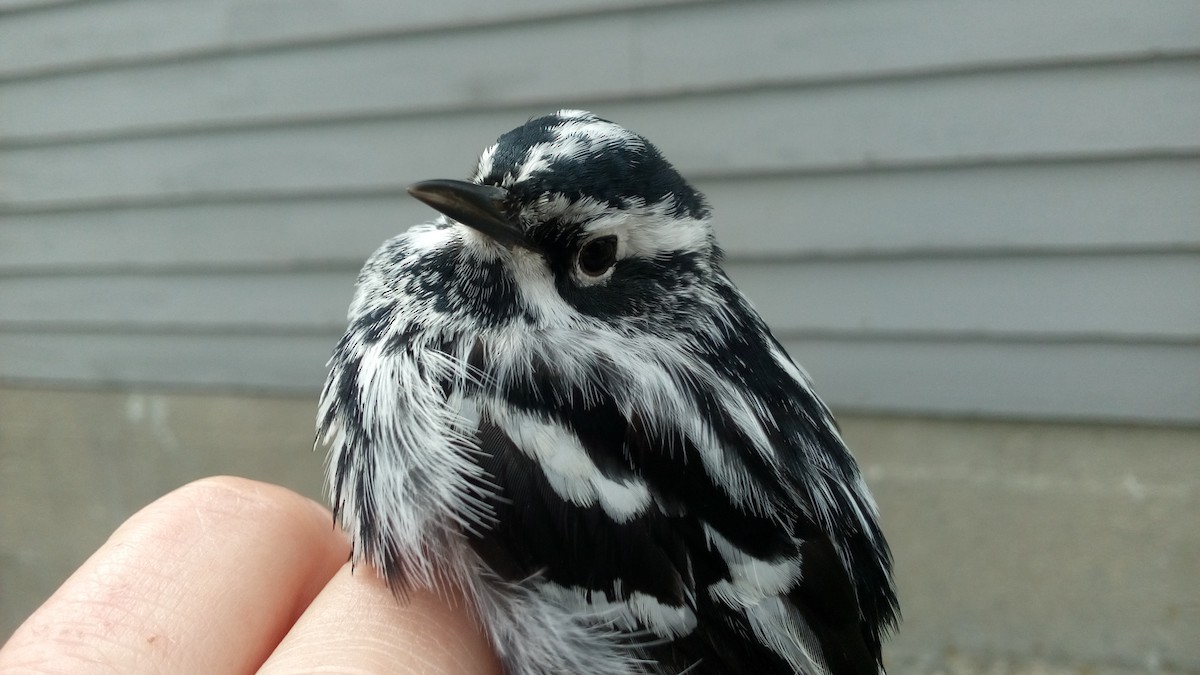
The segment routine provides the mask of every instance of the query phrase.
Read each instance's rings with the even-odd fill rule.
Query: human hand
[[[500,673],[494,656],[461,602],[455,607],[430,592],[415,591],[398,601],[369,567],[361,566],[351,575],[348,544],[324,507],[281,487],[238,478],[211,478],[187,485],[155,501],[125,522],[0,648],[0,673],[287,673],[319,671],[369,673]]]

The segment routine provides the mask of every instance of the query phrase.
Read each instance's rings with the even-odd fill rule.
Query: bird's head
[[[704,200],[644,137],[586,111],[565,110],[535,119],[503,135],[482,153],[471,181],[431,180],[413,185],[408,191],[446,216],[438,222],[415,230],[380,252],[387,262],[427,277],[414,295],[442,286],[441,308],[494,322],[522,317],[532,325],[551,326],[586,320],[641,330],[667,330],[681,318],[693,314],[720,260]]]

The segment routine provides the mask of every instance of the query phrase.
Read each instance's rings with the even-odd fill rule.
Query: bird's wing
[[[689,441],[651,428],[636,417],[628,419],[615,398],[602,392],[579,390],[549,398],[524,389],[483,404],[477,439],[484,467],[496,487],[494,527],[473,534],[472,546],[497,574],[511,581],[521,580],[578,607],[579,613],[641,634],[628,639],[649,644],[644,651],[664,665],[664,672],[713,673],[742,672],[877,675],[877,652],[865,643],[854,588],[839,555],[821,528],[799,509],[786,509],[786,515],[737,505],[711,477]]]

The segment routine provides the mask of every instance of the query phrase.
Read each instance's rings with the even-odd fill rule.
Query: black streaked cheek
[[[469,307],[474,315],[488,325],[496,325],[507,321],[520,312],[520,302],[515,283],[502,262],[498,259],[488,262],[479,264],[474,268],[466,267],[462,273],[470,276],[469,283],[453,284],[458,301],[463,305]]]
[[[448,247],[425,256],[411,264],[407,271],[404,292],[419,301],[428,301],[434,310],[440,313],[472,317],[483,327],[495,326],[509,321],[523,312],[515,282],[501,260],[479,261],[463,254],[461,247]]]

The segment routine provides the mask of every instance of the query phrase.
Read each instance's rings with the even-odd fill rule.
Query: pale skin
[[[202,480],[169,493],[130,518],[18,629],[0,651],[0,673],[303,673],[500,674],[500,668],[485,637],[480,633],[461,602],[447,601],[430,592],[414,591],[399,601],[369,567],[350,568],[348,543],[324,507],[282,487],[243,479],[222,477]]]

